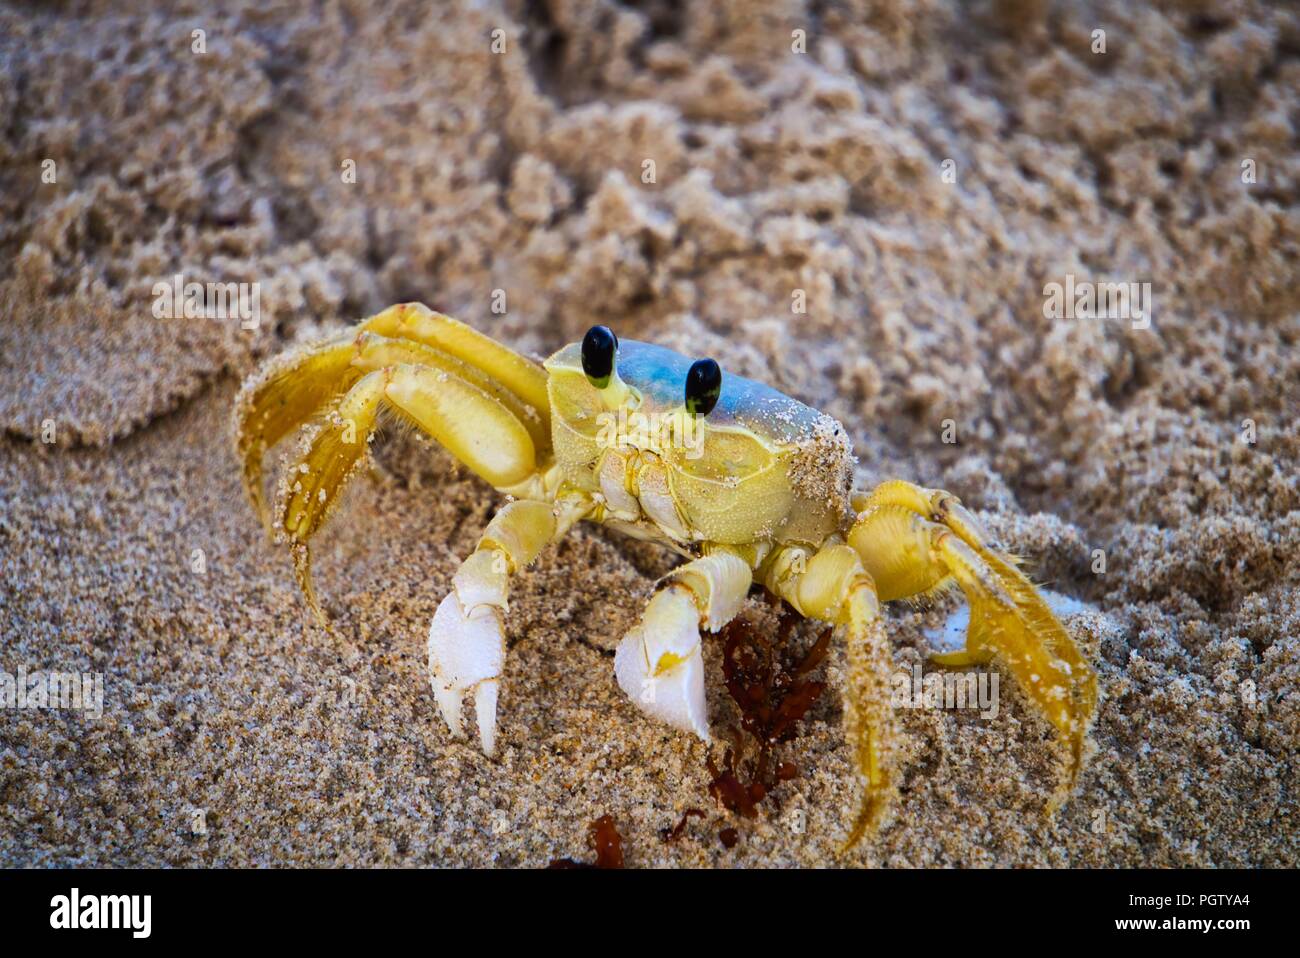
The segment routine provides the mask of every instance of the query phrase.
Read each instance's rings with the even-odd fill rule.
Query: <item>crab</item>
[[[489,757],[495,752],[510,580],[580,520],[593,521],[666,546],[687,559],[660,581],[636,625],[620,640],[614,659],[615,680],[636,707],[654,719],[709,741],[702,633],[715,632],[738,615],[751,589],[759,586],[803,615],[835,626],[845,649],[843,724],[862,793],[845,845],[879,829],[896,800],[897,763],[889,689],[894,666],[880,603],[925,597],[954,586],[963,592],[971,610],[964,649],[931,656],[939,667],[960,668],[999,661],[1050,725],[1068,758],[1058,791],[1069,792],[1080,770],[1098,698],[1095,673],[1014,557],[998,549],[954,495],[895,479],[866,490],[852,489],[854,458],[846,431],[836,420],[766,385],[723,372],[713,359],[692,359],[658,345],[622,340],[600,325],[539,364],[452,318],[413,303],[392,306],[333,339],[274,358],[244,384],[235,409],[236,442],[248,494],[264,523],[289,549],[299,585],[315,618],[329,627],[312,583],[310,544],[337,504],[344,486],[368,460],[368,447],[383,414],[392,414],[431,437],[507,499],[455,574],[430,623],[426,650],[434,699],[453,736],[465,738],[464,701],[473,704],[479,746]],[[273,509],[264,497],[263,462],[266,451],[301,430],[302,450],[280,477]]]

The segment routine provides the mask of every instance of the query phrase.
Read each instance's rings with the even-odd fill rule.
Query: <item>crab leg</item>
[[[462,703],[466,692],[472,693],[481,746],[485,754],[492,755],[495,749],[496,705],[504,656],[504,616],[508,607],[509,576],[530,564],[548,543],[558,538],[593,507],[589,500],[577,496],[558,499],[555,503],[519,499],[506,505],[490,522],[473,553],[463,561],[453,580],[453,590],[442,600],[429,627],[428,652],[431,685],[441,713],[455,737],[462,738]]]
[[[245,384],[236,402],[236,441],[246,491],[260,520],[268,527],[270,519],[263,492],[262,463],[264,454],[355,383],[364,373],[351,365],[355,352],[352,333],[320,345],[292,352],[276,358]]]
[[[752,571],[747,563],[730,552],[717,551],[685,564],[668,575],[649,602],[637,626],[630,630],[619,644],[615,658],[615,674],[619,685],[643,713],[709,741],[700,627],[713,632],[723,627],[739,612],[752,581]]]
[[[436,370],[464,381],[484,392],[504,406],[525,426],[540,459],[549,455],[551,440],[547,417],[476,367],[426,344],[411,340],[390,338],[364,329],[355,337],[353,367],[363,372],[400,364],[412,364]]]
[[[406,303],[390,307],[365,322],[359,331],[373,332],[387,337],[410,340],[435,348],[476,368],[531,407],[545,419],[549,406],[545,370],[537,363],[524,357],[464,323],[431,310],[419,303]]]
[[[516,487],[536,473],[535,447],[527,429],[505,405],[476,386],[440,369],[412,364],[398,364],[364,374],[305,438],[303,455],[281,478],[275,528],[291,545],[298,580],[313,611],[321,622],[325,621],[311,583],[308,542],[328,518],[344,486],[365,459],[381,407],[388,406],[436,440],[474,472],[498,488]]]
[[[1071,638],[1012,558],[991,548],[973,517],[952,494],[892,480],[856,502],[862,511],[848,538],[875,581],[882,602],[934,591],[955,580],[970,602],[971,616],[965,652],[933,657],[938,664],[951,667],[978,664],[998,655],[1039,710],[1046,716],[1070,748],[1069,786],[1073,785],[1081,767],[1086,733],[1097,706],[1096,677]]]
[[[312,418],[298,460],[281,478],[273,526],[279,537],[289,542],[298,581],[317,620],[327,624],[312,584],[309,542],[327,520],[348,480],[366,460],[368,446],[385,408],[435,439],[475,473],[499,489],[521,495],[550,495],[542,477],[552,457],[545,373],[541,367],[461,323],[414,303],[389,308],[342,335],[274,362],[243,388],[237,405],[236,432],[245,485],[257,511],[267,521],[262,491],[262,462],[265,452]],[[505,613],[508,573],[529,563],[546,542],[559,535],[591,508],[582,496],[566,495],[555,503],[522,500],[509,504],[491,523],[476,552],[465,561],[431,623],[428,647],[432,686],[442,713],[457,736],[461,733],[461,699],[466,691],[473,691],[481,744],[491,754],[495,738],[495,704],[504,650],[501,616]]]
[[[856,551],[844,543],[833,543],[810,555],[803,547],[791,546],[778,551],[763,567],[764,585],[803,615],[836,624],[847,638],[848,686],[844,701],[844,724],[856,767],[864,783],[864,795],[844,848],[852,848],[864,834],[877,830],[894,797],[892,746],[896,730],[887,692],[894,659],[879,614],[879,602],[874,584]]]
[[[236,404],[235,438],[248,494],[264,525],[270,522],[262,491],[262,461],[265,453],[299,427],[328,408],[331,402],[352,387],[366,372],[397,363],[415,364],[442,371],[474,386],[507,407],[526,427],[541,460],[549,454],[549,415],[545,372],[541,367],[464,324],[414,303],[390,307],[347,332],[316,345],[300,348],[270,362],[244,385]]]

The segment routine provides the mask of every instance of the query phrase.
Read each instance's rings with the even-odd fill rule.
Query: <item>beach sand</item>
[[[0,5],[0,670],[103,673],[104,713],[0,709],[0,865],[543,865],[559,857],[590,859],[588,823],[613,815],[629,866],[1292,866],[1300,864],[1300,297],[1299,13],[1257,2],[1107,3],[986,2],[623,4],[285,3]],[[229,421],[239,382],[264,358],[409,299],[446,311],[519,350],[542,357],[599,322],[765,381],[841,420],[854,442],[860,487],[897,475],[960,495],[1039,583],[1076,602],[1063,620],[1099,673],[1102,701],[1076,794],[1055,817],[1044,812],[1064,760],[1050,729],[1005,674],[997,717],[925,708],[899,712],[900,793],[891,825],[844,856],[838,850],[859,795],[840,723],[840,648],[826,666],[830,685],[781,754],[801,769],[747,822],[715,807],[703,742],[643,719],[613,681],[613,651],[674,556],[595,526],[580,526],[517,579],[495,761],[451,739],[432,698],[424,660],[428,620],[501,498],[443,452],[407,434],[388,434],[317,547],[316,581],[334,632],[311,622],[284,552],[267,541],[242,492]],[[185,281],[258,283],[260,320],[155,317],[153,285]],[[1147,315],[1108,319],[1045,316],[1045,286],[1069,282],[1151,283]],[[955,601],[887,609],[898,668],[921,663]],[[705,646],[714,727],[736,722],[713,641]],[[671,844],[658,836],[690,807],[704,809]]]

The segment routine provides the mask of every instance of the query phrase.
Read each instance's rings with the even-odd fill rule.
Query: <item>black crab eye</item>
[[[606,326],[598,325],[588,330],[582,342],[581,351],[584,372],[593,386],[603,390],[609,383],[613,372],[618,342],[616,335]]]
[[[707,416],[715,406],[719,398],[722,384],[722,374],[719,366],[711,357],[694,362],[688,372],[685,384],[685,405],[688,412],[694,415]]]

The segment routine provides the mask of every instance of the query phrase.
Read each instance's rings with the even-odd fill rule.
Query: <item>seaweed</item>
[[[807,653],[796,661],[790,660],[790,640],[800,616],[782,602],[780,619],[774,636],[765,635],[751,620],[736,619],[723,629],[724,649],[723,669],[727,690],[740,709],[740,727],[731,729],[733,745],[725,750],[721,769],[710,755],[706,761],[712,779],[708,791],[723,808],[746,819],[756,819],[760,803],[767,799],[776,785],[794,779],[801,773],[796,764],[784,761],[773,764],[773,750],[797,737],[797,725],[825,690],[825,682],[811,680],[811,673],[827,658],[832,629],[825,629]],[[746,734],[753,742],[753,757],[747,760]],[[735,834],[721,837],[727,848],[735,843]]]
[[[595,863],[581,862],[569,858],[553,860],[548,864],[548,869],[560,870],[577,869],[623,869],[624,865],[621,836],[618,831],[612,816],[607,814],[593,821],[589,826],[589,841],[596,853]]]
[[[685,810],[681,818],[675,826],[661,829],[659,833],[662,841],[666,844],[676,841],[684,832],[691,817],[704,818],[706,813],[701,809],[692,807]]]
[[[705,758],[710,776],[709,792],[724,810],[750,820],[758,818],[758,806],[771,796],[776,786],[800,776],[799,766],[789,761],[776,761],[776,749],[798,737],[798,725],[826,689],[825,683],[810,677],[827,657],[832,630],[827,627],[803,656],[797,656],[790,640],[801,617],[783,602],[774,634],[748,619],[735,619],[723,629],[725,684],[740,713],[739,725],[728,730],[732,739],[719,769],[710,755]],[[597,855],[594,864],[565,858],[550,862],[549,869],[623,868],[622,841],[611,815],[604,815],[589,826],[590,842]],[[665,844],[677,841],[686,831],[690,819],[707,817],[700,808],[687,808],[675,825],[662,828],[658,835]],[[729,850],[739,843],[738,829],[728,826],[718,832],[719,841]]]

